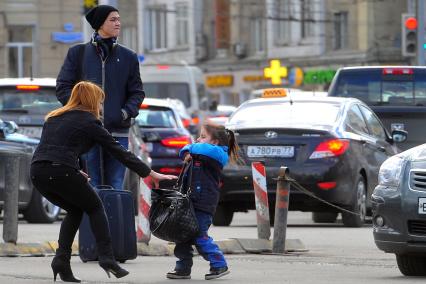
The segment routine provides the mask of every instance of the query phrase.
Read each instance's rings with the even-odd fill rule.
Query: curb
[[[0,243],[0,257],[36,256],[47,256],[54,255],[55,251],[58,246],[57,241],[46,241],[48,242],[36,243],[26,243],[20,244],[4,243]],[[226,254],[240,254],[251,253],[255,254],[272,252],[272,240],[254,239],[246,239],[234,238],[232,239],[228,239],[216,241],[221,250]],[[171,243],[166,243],[162,244],[154,243],[148,245],[144,243],[137,243],[138,256],[172,256],[175,244]],[[304,252],[308,251],[302,242],[298,239],[288,239],[286,242],[286,252]],[[72,247],[73,255],[78,255],[78,243],[74,242]]]

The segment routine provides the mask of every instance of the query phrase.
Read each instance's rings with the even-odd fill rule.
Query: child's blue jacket
[[[187,151],[191,154],[193,163],[192,182],[192,192],[190,196],[195,209],[209,213],[213,215],[215,212],[220,196],[219,187],[221,179],[221,172],[223,168],[228,162],[228,146],[220,146],[207,143],[197,143],[184,146],[178,155],[183,159]],[[185,183],[188,182],[184,180]]]

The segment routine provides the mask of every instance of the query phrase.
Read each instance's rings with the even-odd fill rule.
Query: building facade
[[[270,67],[273,60],[281,81],[279,86],[321,90],[326,89],[338,67],[350,65],[362,65],[409,64],[412,59],[401,57],[401,14],[408,11],[413,0],[364,1],[316,0],[77,0],[0,0],[0,77],[20,77],[32,75],[38,77],[56,77],[70,45],[89,40],[92,31],[84,19],[84,8],[97,3],[115,5],[120,11],[122,29],[119,41],[137,52],[142,63],[185,63],[199,66],[204,71],[208,90],[212,97],[223,104],[238,104],[250,97],[252,90],[271,86],[271,79],[265,77],[264,69]]]

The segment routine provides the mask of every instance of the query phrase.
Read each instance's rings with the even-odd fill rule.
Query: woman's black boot
[[[120,267],[117,263],[113,258],[101,257],[100,255],[99,260],[99,264],[106,272],[109,278],[110,278],[110,272],[117,278],[121,278],[129,274],[130,273],[126,270]]]
[[[54,281],[56,281],[57,274],[59,274],[61,280],[65,282],[74,282],[79,283],[82,281],[74,276],[71,269],[70,262],[71,255],[71,251],[61,250],[63,249],[56,249],[56,254],[52,261],[51,266],[54,276]]]

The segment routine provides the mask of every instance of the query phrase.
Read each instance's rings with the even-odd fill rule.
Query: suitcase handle
[[[112,186],[108,185],[99,185],[95,186],[95,189],[100,189],[98,190],[105,189],[114,190],[114,188]]]

